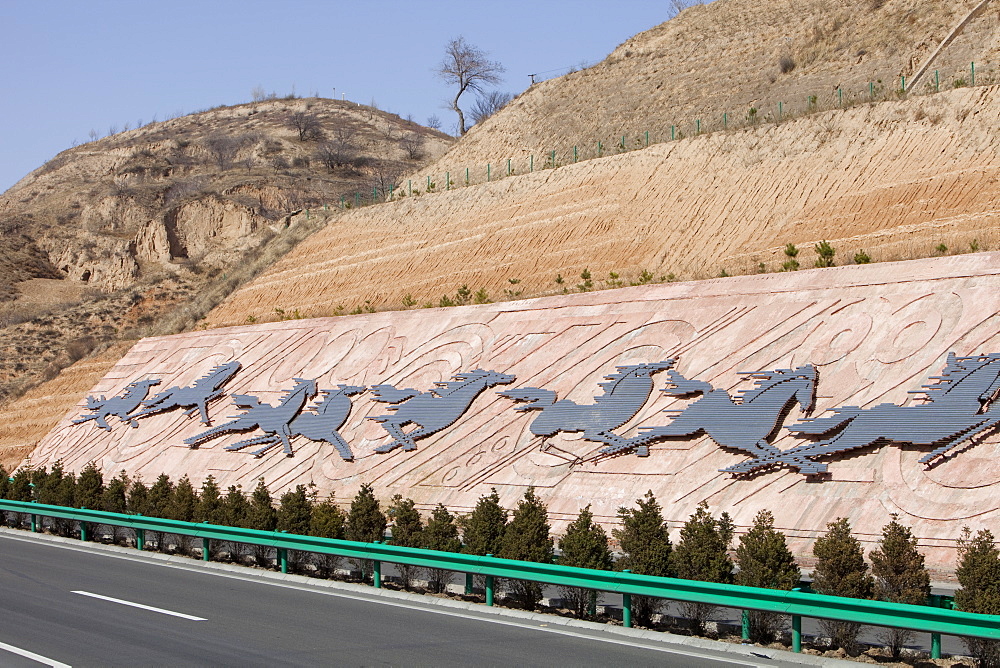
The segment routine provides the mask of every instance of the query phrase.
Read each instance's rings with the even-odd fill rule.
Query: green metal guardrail
[[[799,651],[801,646],[801,617],[808,617],[906,629],[932,633],[932,658],[939,658],[941,634],[1000,639],[1000,615],[982,615],[937,607],[899,604],[794,591],[776,590],[581,568],[404,547],[380,543],[367,543],[198,523],[0,499],[0,510],[30,515],[32,531],[39,530],[38,517],[61,518],[79,522],[81,540],[88,540],[90,524],[114,525],[135,529],[137,549],[144,549],[145,530],[203,538],[203,559],[210,558],[209,540],[217,540],[268,546],[276,549],[282,572],[287,572],[287,549],[374,561],[374,587],[381,587],[380,566],[382,561],[486,576],[486,605],[492,605],[497,577],[619,593],[623,595],[623,619],[626,626],[631,626],[631,596],[636,595],[785,614],[792,616],[792,651]]]

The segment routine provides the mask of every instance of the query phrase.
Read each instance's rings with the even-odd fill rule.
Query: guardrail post
[[[791,615],[791,623],[792,631],[791,629],[792,651],[796,653],[801,653],[801,616],[797,615]]]
[[[591,616],[596,616],[597,592],[591,590],[588,603],[587,614]]]
[[[485,602],[487,606],[494,606],[494,576],[488,574],[485,579]],[[484,556],[491,557],[494,555],[488,553]]]
[[[373,586],[378,589],[382,588],[381,587],[381,561],[377,560],[373,560]]]
[[[136,549],[143,552],[145,544],[145,538],[144,534],[145,530],[140,528],[135,529],[136,535]]]
[[[80,535],[80,540],[84,542],[88,541],[88,523],[84,521],[79,521]]]
[[[622,593],[623,607],[623,626],[626,628],[632,628],[632,597],[630,593]],[[630,569],[624,569],[623,573],[631,573]]]
[[[35,514],[30,514],[30,530],[33,532],[38,532],[38,528],[37,517]]]
[[[206,537],[203,537],[202,542],[202,561],[210,561],[210,539]]]
[[[750,641],[750,627],[749,610],[743,610],[741,616],[741,641]]]
[[[284,574],[288,572],[287,548],[277,548],[278,556],[280,567],[280,571]]]
[[[931,633],[931,651],[930,653],[931,659],[941,659],[941,633]]]
[[[464,595],[471,595],[473,592],[473,573],[465,573],[465,582]]]

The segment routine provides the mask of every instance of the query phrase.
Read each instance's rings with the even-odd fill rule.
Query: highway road
[[[71,665],[184,665],[531,666],[646,666],[793,665],[750,654],[759,648],[739,648],[740,655],[660,640],[648,640],[609,633],[600,628],[562,627],[539,621],[423,604],[397,598],[238,574],[203,568],[196,562],[184,565],[4,532],[0,536],[0,666]]]

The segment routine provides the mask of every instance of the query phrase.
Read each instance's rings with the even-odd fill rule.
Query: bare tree
[[[409,132],[402,137],[400,144],[410,160],[418,160],[423,157],[425,138],[422,134],[415,132]]]
[[[428,128],[435,129],[439,130],[442,125],[440,118],[436,114],[428,117],[426,121],[426,125]]]
[[[458,134],[463,135],[467,132],[464,115],[459,105],[459,99],[467,91],[481,93],[484,85],[496,84],[501,81],[500,75],[506,70],[501,63],[487,59],[487,54],[478,48],[466,42],[464,37],[460,36],[447,44],[445,57],[436,70],[437,75],[447,83],[457,85],[457,92],[450,106],[458,116]]]
[[[397,183],[402,175],[403,171],[399,166],[386,160],[377,160],[371,165],[371,169],[373,176],[372,185],[379,195],[382,200],[387,199],[390,191],[390,187],[394,187]]]
[[[286,125],[297,132],[300,141],[321,140],[323,136],[322,125],[317,115],[307,112],[302,111],[289,114],[287,120]]]
[[[470,112],[471,117],[474,124],[479,124],[507,105],[513,99],[510,93],[498,91],[490,91],[479,96],[475,104],[472,108]]]
[[[238,138],[232,136],[219,134],[214,134],[205,139],[203,145],[210,155],[218,168],[222,171],[230,169],[241,147],[242,143]]]
[[[253,102],[259,102],[263,101],[267,98],[267,94],[265,89],[261,85],[257,85],[251,90],[251,94]]]
[[[683,10],[695,5],[704,4],[702,0],[669,0],[668,5],[668,13],[670,14],[669,18],[673,18]]]

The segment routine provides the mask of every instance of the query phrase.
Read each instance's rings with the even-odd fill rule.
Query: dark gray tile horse
[[[138,427],[137,419],[176,408],[186,408],[185,415],[190,416],[199,411],[203,425],[211,425],[207,410],[207,403],[225,394],[221,387],[231,379],[241,368],[240,362],[232,361],[215,367],[206,374],[194,381],[192,385],[184,387],[174,386],[167,389],[142,402],[143,410],[130,416],[131,427]]]
[[[783,465],[798,469],[803,474],[819,474],[827,471],[827,465],[813,458],[886,443],[900,443],[934,447],[932,451],[920,459],[921,463],[930,464],[962,444],[1000,425],[1000,412],[995,401],[1000,390],[1000,353],[962,357],[949,353],[943,375],[930,378],[934,381],[915,393],[925,393],[925,403],[906,407],[884,402],[867,409],[854,406],[835,408],[832,415],[801,422],[788,427],[789,432],[801,435],[822,436],[835,432],[833,436],[811,443],[750,460],[735,467],[742,473],[770,466]]]
[[[675,360],[670,359],[660,362],[621,366],[616,367],[618,372],[604,377],[608,382],[598,384],[605,392],[596,398],[594,404],[579,404],[565,399],[556,401],[556,392],[539,388],[520,388],[497,393],[520,402],[529,402],[514,409],[520,412],[535,410],[542,411],[529,426],[531,433],[544,439],[561,432],[581,432],[584,439],[605,444],[611,447],[627,447],[628,441],[613,431],[633,418],[648,399],[654,387],[652,377],[656,373],[669,369],[674,365]]]
[[[277,406],[260,402],[255,395],[233,395],[235,405],[244,410],[240,415],[230,416],[230,421],[207,430],[195,436],[185,439],[185,443],[194,448],[209,440],[228,433],[249,431],[260,428],[266,435],[249,438],[225,447],[226,451],[235,451],[254,445],[264,444],[265,446],[251,453],[258,457],[280,444],[288,457],[293,455],[290,441],[292,434],[290,423],[302,409],[308,400],[316,396],[317,388],[314,380],[296,378],[294,387],[283,395]]]
[[[314,407],[306,409],[291,421],[290,430],[292,436],[301,435],[313,441],[324,441],[333,445],[344,460],[351,461],[355,458],[348,444],[339,432],[349,416],[352,405],[350,397],[364,392],[367,387],[338,384],[338,390],[320,390],[321,400]]]
[[[417,447],[415,441],[447,428],[460,418],[479,394],[488,388],[514,382],[515,376],[487,370],[474,370],[454,375],[451,381],[436,383],[436,388],[423,393],[411,388],[400,390],[391,385],[373,385],[373,395],[376,401],[399,405],[389,408],[392,414],[373,416],[367,418],[380,423],[394,440],[375,449],[379,453],[386,453],[400,447],[409,452]],[[402,430],[407,424],[416,424],[419,428],[408,433]]]
[[[642,433],[622,445],[603,449],[601,454],[610,455],[634,449],[639,456],[648,456],[648,444],[664,439],[694,436],[704,432],[723,448],[739,450],[758,458],[781,452],[771,443],[788,411],[797,403],[802,411],[808,414],[814,406],[817,371],[811,364],[795,368],[742,374],[755,380],[754,388],[741,393],[736,402],[726,390],[713,387],[709,382],[688,379],[676,371],[668,371],[669,382],[673,386],[661,390],[666,396],[679,397],[702,394],[700,398],[681,410],[663,412],[677,413],[668,425],[641,428]],[[722,471],[734,472],[738,467],[730,467]]]
[[[148,379],[129,383],[121,394],[109,399],[102,395],[98,398],[91,396],[86,397],[86,409],[93,413],[72,420],[72,424],[80,424],[93,419],[96,426],[107,431],[112,431],[106,419],[112,415],[118,417],[121,422],[130,420],[128,414],[137,409],[148,394],[149,388],[160,383],[160,379]]]

